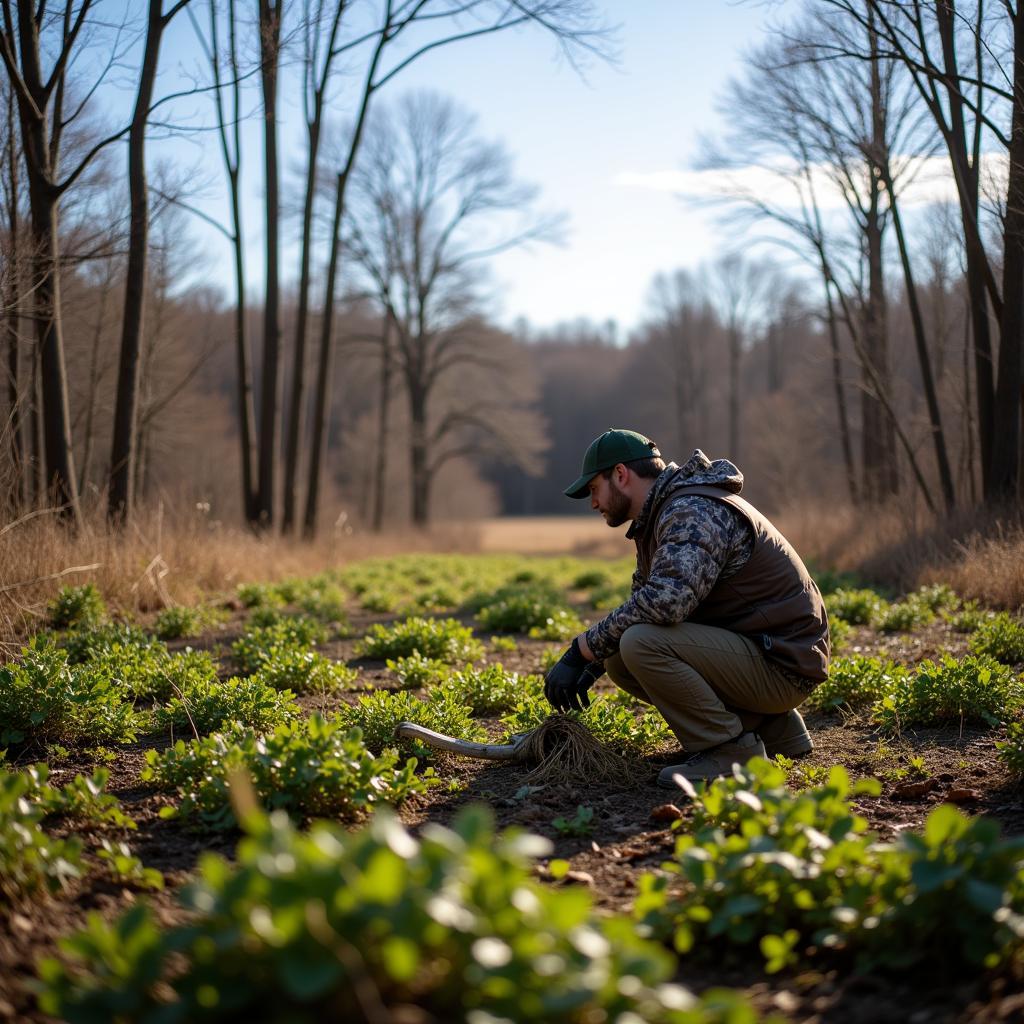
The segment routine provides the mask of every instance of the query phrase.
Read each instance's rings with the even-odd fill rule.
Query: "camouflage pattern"
[[[728,460],[711,461],[698,449],[677,473],[670,472],[679,468],[673,463],[657,478],[640,513],[626,535],[637,542],[638,564],[633,576],[631,597],[586,631],[586,642],[597,659],[602,660],[617,652],[620,638],[629,626],[640,623],[675,624],[686,620],[719,580],[731,577],[749,560],[754,546],[754,534],[745,516],[719,501],[702,496],[682,494],[675,499],[663,494],[666,487],[709,485],[724,487],[737,494],[742,486],[743,474]],[[665,496],[666,500],[656,522],[649,522],[650,512]],[[649,567],[640,552],[653,548]]]

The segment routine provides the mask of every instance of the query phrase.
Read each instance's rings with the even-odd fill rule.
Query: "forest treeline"
[[[402,70],[442,46],[471,46],[477,36],[529,29],[575,61],[610,57],[616,40],[586,0],[387,0],[361,5],[293,0],[153,0],[130,3],[121,23],[97,0],[34,4],[0,0],[2,135],[0,283],[5,376],[1,474],[8,518],[54,507],[73,526],[87,507],[102,508],[114,527],[124,527],[142,502],[199,503],[219,519],[310,535],[325,524],[354,521],[373,527],[483,514],[569,511],[560,489],[575,476],[585,444],[609,425],[644,430],[680,461],[696,446],[743,467],[753,496],[770,508],[811,497],[867,505],[904,500],[941,515],[957,506],[1020,502],[1024,303],[1024,14],[1011,4],[809,0],[797,16],[770,33],[721,96],[724,132],[704,145],[703,165],[723,214],[722,248],[693,270],[666,269],[651,284],[645,319],[627,334],[584,320],[542,333],[526,322],[509,331],[493,322],[487,265],[497,252],[556,240],[567,226],[541,207],[542,191],[516,178],[510,153],[453,96],[400,92]],[[218,153],[223,217],[200,205],[188,162],[172,158],[197,134]],[[187,26],[202,71],[182,83],[160,72],[170,26]],[[303,111],[301,146],[277,138],[281,105]],[[948,182],[948,198],[923,205],[914,192],[928,174]],[[178,123],[181,102],[209,111],[202,125]],[[264,239],[262,259],[250,268],[247,234]],[[258,147],[242,130],[251,118],[259,127]],[[254,232],[251,194],[260,196],[260,224]]]

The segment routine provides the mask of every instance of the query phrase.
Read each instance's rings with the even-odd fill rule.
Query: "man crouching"
[[[589,705],[588,689],[605,669],[618,686],[659,709],[688,756],[660,772],[658,784],[672,788],[675,773],[693,781],[716,778],[756,755],[796,757],[810,752],[813,744],[797,708],[829,672],[830,637],[823,599],[799,556],[769,520],[739,495],[744,477],[729,460],[710,460],[698,449],[683,465],[665,464],[655,443],[632,430],[609,429],[592,443],[585,454],[581,475],[565,492],[570,498],[588,498],[611,528],[632,521],[626,536],[635,541],[637,564],[629,599],[578,637],[545,677],[545,696],[556,709],[564,711]]]

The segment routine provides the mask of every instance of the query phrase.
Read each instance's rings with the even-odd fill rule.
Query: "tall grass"
[[[75,534],[61,524],[53,513],[33,514],[0,525],[0,657],[46,623],[46,607],[63,585],[94,583],[114,613],[131,614],[151,612],[169,606],[231,596],[239,583],[277,580],[291,576],[310,575],[366,557],[415,550],[474,550],[477,537],[472,529],[440,526],[426,533],[355,534],[350,531],[327,529],[314,543],[260,534],[213,520],[201,505],[170,512],[160,506],[140,511],[128,529],[120,533],[109,530],[100,507],[88,510],[83,528]]]
[[[907,592],[922,585],[942,582],[951,586],[963,599],[974,599],[987,606],[1010,609],[1024,608],[1024,511],[1019,507],[958,510],[949,516],[934,517],[907,501],[873,509],[854,508],[848,505],[801,505],[773,518],[804,558],[834,570],[857,573],[867,582],[888,586],[897,592]]]

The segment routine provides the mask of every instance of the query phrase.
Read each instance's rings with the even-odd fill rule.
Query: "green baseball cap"
[[[628,463],[632,461],[661,456],[656,443],[638,432],[625,429],[610,428],[592,442],[585,454],[580,476],[563,492],[569,497],[577,499],[588,497],[588,484],[595,475],[620,463]]]

